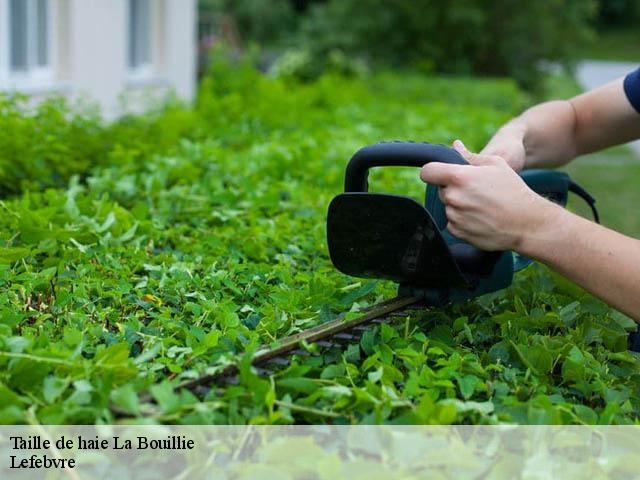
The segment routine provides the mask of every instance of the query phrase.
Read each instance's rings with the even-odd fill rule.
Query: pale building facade
[[[86,98],[99,104],[106,118],[113,118],[128,111],[139,111],[172,91],[185,100],[190,100],[194,94],[196,78],[196,22],[197,0],[0,0],[0,91],[20,91],[38,98],[51,93],[58,93],[73,98]]]

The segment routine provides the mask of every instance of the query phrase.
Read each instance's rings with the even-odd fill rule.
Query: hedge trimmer
[[[305,356],[318,354],[319,349],[339,348],[358,342],[370,323],[387,323],[398,317],[405,318],[409,309],[441,306],[447,303],[463,301],[508,287],[515,273],[533,262],[511,251],[489,252],[480,250],[447,232],[445,207],[439,198],[437,186],[427,185],[424,207],[411,198],[393,194],[368,192],[368,170],[375,167],[401,166],[420,167],[430,162],[468,164],[455,150],[442,145],[408,142],[384,142],[362,148],[353,156],[346,169],[345,192],[333,198],[328,210],[327,235],[330,256],[335,267],[342,272],[357,277],[391,280],[399,284],[399,296],[364,311],[354,318],[341,317],[282,339],[254,353],[250,361],[261,374],[271,374],[289,364],[293,355]],[[566,206],[569,191],[575,193],[586,201],[592,209],[595,219],[599,221],[594,199],[564,172],[544,170],[529,170],[522,173],[522,179],[536,192],[561,205]],[[221,365],[212,373],[180,383],[176,388],[185,388],[204,395],[210,391],[210,384],[237,383],[238,363]],[[307,348],[314,343],[318,349]]]
[[[399,296],[419,299],[432,306],[462,301],[505,288],[511,284],[514,273],[528,266],[533,261],[510,251],[489,252],[480,250],[450,234],[447,229],[445,207],[439,198],[437,186],[427,185],[424,207],[411,198],[393,194],[368,192],[368,176],[369,168],[394,166],[419,167],[431,162],[455,164],[468,164],[458,152],[443,145],[408,142],[384,142],[362,148],[352,158],[347,167],[345,179],[345,192],[334,198],[329,206],[327,226],[328,243],[331,260],[338,270],[351,276],[391,280],[399,284]],[[599,219],[594,198],[572,180],[567,173],[548,170],[527,170],[522,173],[522,177],[529,187],[539,194],[563,206],[567,203],[569,191],[577,194],[589,204],[597,223]]]

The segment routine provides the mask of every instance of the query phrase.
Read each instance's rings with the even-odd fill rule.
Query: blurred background
[[[100,103],[107,117],[118,116],[117,101],[123,93],[128,95],[128,105],[136,106],[136,96],[164,95],[170,89],[186,100],[194,97],[196,83],[195,70],[202,77],[216,48],[224,44],[227,55],[240,57],[250,51],[259,67],[272,75],[293,77],[308,82],[328,71],[360,76],[379,69],[404,69],[426,73],[511,77],[524,89],[536,95],[544,95],[549,72],[578,73],[583,60],[640,61],[640,0],[540,0],[535,2],[467,0],[453,2],[433,0],[0,0],[0,90],[21,91],[35,96],[56,91],[68,95],[84,94]],[[595,79],[604,72],[588,73]]]
[[[308,82],[328,71],[357,76],[378,69],[406,69],[427,73],[512,77],[527,91],[543,95],[548,71],[574,73],[582,60],[640,61],[640,0],[540,0],[535,2],[467,0],[453,2],[435,0],[0,0],[0,90],[18,90],[34,95],[55,91],[67,94],[84,93],[101,103],[107,115],[116,116],[116,99],[123,93],[173,90],[182,98],[191,99],[195,91],[194,69],[203,76],[215,47],[225,45],[228,54],[238,56],[251,51],[261,69],[274,75],[291,76]]]
[[[163,98],[171,90],[183,99],[192,99],[195,89],[194,75],[197,2],[190,0],[0,0],[0,90],[21,92],[37,98],[53,94],[61,94],[68,97],[83,97],[98,103],[107,118],[114,118],[122,113],[121,98],[126,95],[129,110],[143,110],[150,102],[148,97]]]
[[[523,88],[534,90],[540,87],[545,68],[552,64],[572,68],[583,58],[638,61],[640,49],[640,0],[541,0],[537,2],[464,0],[455,2],[434,0],[199,0],[200,67],[202,72],[208,59],[207,50],[221,41],[240,52],[253,44],[260,45],[262,66],[310,80],[328,69],[352,73],[379,68],[408,68],[425,72],[489,75],[514,77]]]

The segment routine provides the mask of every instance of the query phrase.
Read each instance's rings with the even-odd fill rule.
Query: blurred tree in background
[[[220,21],[221,16],[228,15],[233,16],[235,23],[235,27],[243,39],[250,40],[262,44],[270,44],[277,43],[291,36],[297,29],[298,18],[297,14],[304,6],[306,2],[300,2],[296,9],[297,2],[286,0],[199,0],[199,10],[209,18],[213,12],[214,18],[208,20],[213,22]]]
[[[511,76],[526,88],[533,89],[539,82],[541,61],[569,62],[576,46],[590,38],[589,22],[596,11],[594,2],[582,0],[538,0],[534,2],[524,2],[516,0],[461,0],[454,3],[437,0],[332,0],[324,4],[314,6],[303,21],[301,30],[305,45],[312,53],[316,65],[320,66],[331,50],[339,49],[349,56],[364,57],[370,65],[413,66],[438,72]]]
[[[598,28],[603,29],[631,27],[640,28],[637,23],[640,19],[640,0],[600,0],[598,8],[597,23]]]
[[[408,68],[431,72],[510,76],[526,89],[535,90],[540,84],[544,65],[550,62],[570,66],[580,50],[594,40],[594,31],[614,26],[637,25],[640,15],[640,0],[538,0],[530,2],[515,0],[460,0],[453,2],[438,0],[201,0],[201,9],[233,17],[235,31],[244,45],[255,42],[265,47],[278,57],[272,71],[311,80],[326,70],[338,70],[344,73],[360,71],[366,68]]]

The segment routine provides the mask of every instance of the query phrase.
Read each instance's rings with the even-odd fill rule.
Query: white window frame
[[[24,71],[13,71],[11,64],[11,39],[10,16],[10,0],[0,0],[0,88],[12,90],[31,90],[51,86],[54,80],[54,67],[57,52],[55,46],[56,4],[55,0],[47,0],[47,31],[46,35],[47,57],[47,66],[33,66]],[[28,8],[33,9],[36,0],[21,0],[30,3]],[[27,55],[35,55],[34,50],[28,47],[30,51]],[[38,28],[33,25],[28,28]]]
[[[127,0],[127,26],[126,57],[126,64],[129,82],[134,84],[147,82],[155,77],[157,73],[156,69],[157,55],[156,34],[158,27],[158,5],[160,2],[156,0],[147,0],[149,3],[148,20],[149,24],[148,41],[149,57],[148,61],[139,65],[132,66],[130,57],[133,39],[131,35],[131,4],[132,0]]]

